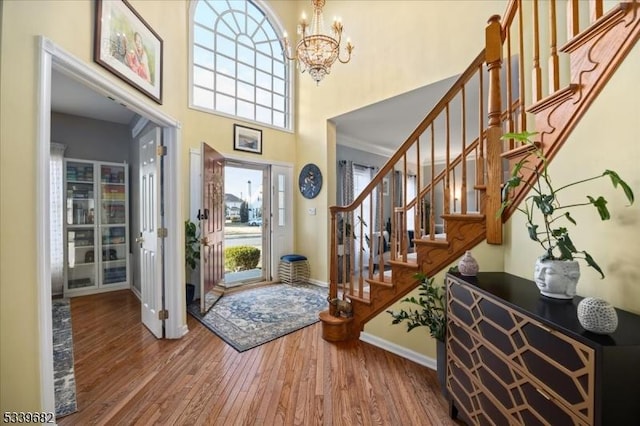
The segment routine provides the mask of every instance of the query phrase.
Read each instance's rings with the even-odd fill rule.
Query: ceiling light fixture
[[[307,23],[304,12],[296,32],[302,37],[295,47],[295,55],[291,56],[291,48],[285,31],[284,35],[285,55],[290,60],[297,60],[302,73],[307,71],[317,84],[330,72],[332,66],[336,59],[343,63],[349,63],[354,47],[348,39],[345,49],[348,56],[343,60],[340,56],[340,45],[342,36],[343,26],[339,19],[334,19],[330,35],[324,32],[324,25],[322,9],[326,0],[312,0],[314,10],[311,25]]]

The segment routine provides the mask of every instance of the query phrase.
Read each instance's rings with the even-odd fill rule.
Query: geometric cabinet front
[[[590,424],[594,423],[595,377],[595,350],[550,328],[502,303],[452,279],[447,277],[448,332],[447,339],[447,382],[458,409],[462,410],[469,421],[476,424]]]

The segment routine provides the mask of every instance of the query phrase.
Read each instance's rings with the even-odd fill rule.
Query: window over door
[[[284,129],[291,129],[291,107],[290,103],[291,85],[289,62],[284,56],[282,43],[274,26],[275,19],[269,16],[252,1],[198,0],[192,4],[190,28],[191,63],[190,102],[192,107],[245,119]]]

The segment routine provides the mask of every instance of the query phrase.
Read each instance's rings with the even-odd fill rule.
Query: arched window
[[[283,53],[283,47],[270,18],[253,1],[207,0],[196,0],[192,6],[191,25],[191,83],[190,102],[192,107],[253,121],[279,128],[290,129],[291,125],[289,64]]]

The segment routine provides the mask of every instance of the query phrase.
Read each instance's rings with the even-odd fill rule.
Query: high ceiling
[[[387,156],[394,152],[406,139],[431,110],[451,86],[457,77],[455,76],[379,102],[336,117],[331,120],[336,124],[338,144]]]
[[[405,140],[451,85],[456,77],[452,77],[338,116],[331,120],[337,125],[338,143],[358,149],[364,149],[384,155],[390,155]],[[58,71],[54,70],[52,74],[52,111],[72,115],[122,124],[129,124],[135,116],[135,112]]]

